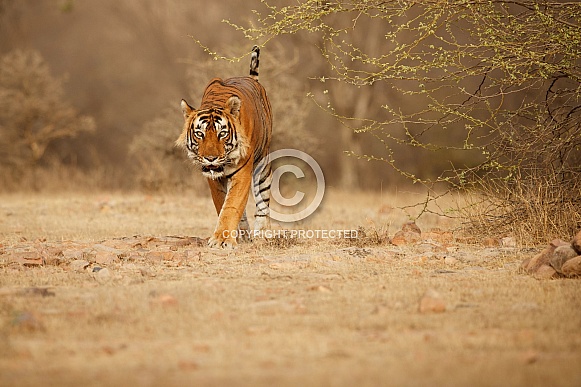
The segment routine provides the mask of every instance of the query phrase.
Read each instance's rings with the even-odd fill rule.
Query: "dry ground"
[[[4,195],[0,200],[0,386],[56,385],[61,386],[124,385],[143,386],[180,385],[230,385],[373,386],[377,385],[460,386],[581,386],[581,279],[538,280],[516,272],[520,261],[537,250],[466,244],[444,232],[425,233],[422,241],[406,246],[375,244],[375,233],[393,235],[407,219],[405,213],[392,207],[416,199],[405,193],[397,195],[345,194],[330,192],[321,210],[307,223],[292,226],[297,229],[366,229],[368,236],[354,241],[330,240],[279,240],[242,245],[231,253],[201,247],[197,237],[208,238],[216,220],[209,198],[110,194]],[[452,229],[453,223],[430,215],[417,221],[422,231]],[[420,311],[419,304],[427,290],[439,293],[440,312]]]

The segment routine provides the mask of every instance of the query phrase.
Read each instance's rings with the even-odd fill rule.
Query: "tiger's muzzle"
[[[214,157],[202,157],[201,170],[203,175],[208,178],[215,179],[221,178],[224,174],[224,162]]]

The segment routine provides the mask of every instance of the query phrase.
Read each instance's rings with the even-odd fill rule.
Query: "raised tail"
[[[249,72],[250,77],[258,81],[259,71],[259,61],[260,49],[256,44],[252,49],[251,59],[250,64],[250,74]]]

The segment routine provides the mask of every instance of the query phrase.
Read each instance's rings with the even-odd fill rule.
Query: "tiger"
[[[231,249],[237,246],[238,240],[245,241],[258,231],[270,228],[269,208],[272,173],[268,158],[272,132],[272,113],[269,99],[264,88],[258,81],[260,47],[254,46],[251,52],[249,76],[228,78],[229,79],[213,78],[206,87],[199,108],[195,110],[185,99],[181,99],[181,107],[185,123],[180,137],[175,141],[177,146],[185,149],[188,156],[207,180],[218,219],[213,234],[208,240],[208,247]],[[256,208],[255,215],[254,234],[250,229],[245,209],[251,187],[251,182]]]

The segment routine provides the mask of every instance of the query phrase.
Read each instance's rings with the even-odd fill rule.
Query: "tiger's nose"
[[[205,156],[204,159],[209,162],[212,162],[216,160],[217,158],[217,156]]]

